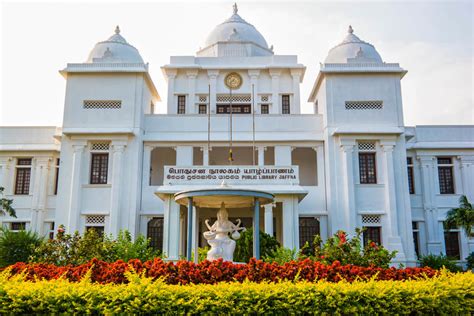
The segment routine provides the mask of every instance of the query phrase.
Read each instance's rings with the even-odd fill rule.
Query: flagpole
[[[210,146],[210,122],[211,116],[210,99],[210,83],[208,86],[208,93],[208,112],[208,149],[207,147],[208,152],[208,156],[209,156]]]
[[[233,117],[232,98],[232,88],[229,88],[230,94],[230,107],[229,105],[230,111],[230,144],[229,155],[229,159],[230,165],[232,165],[233,157],[232,149],[233,143],[233,134],[232,130],[233,126]]]
[[[253,163],[254,167],[256,165],[255,160],[255,106],[254,97],[255,99],[254,90],[254,84],[252,84],[252,117],[253,129],[252,131],[253,135],[252,152]]]

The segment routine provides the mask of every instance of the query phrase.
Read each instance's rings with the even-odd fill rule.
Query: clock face
[[[242,80],[241,76],[237,73],[234,72],[229,74],[225,77],[225,83],[228,88],[232,89],[236,89],[240,88],[241,84],[242,84]]]

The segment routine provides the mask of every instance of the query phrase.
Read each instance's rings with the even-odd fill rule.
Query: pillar
[[[300,114],[300,85],[302,69],[292,69],[290,70],[292,78],[293,102],[290,105],[290,113],[293,114]]]
[[[260,259],[260,238],[259,233],[260,221],[259,223],[260,217],[260,202],[257,197],[254,201],[254,210],[253,231],[253,255],[257,260]]]
[[[199,263],[199,235],[199,210],[196,206],[193,209],[193,220],[192,227],[193,233],[192,231],[193,236],[192,240],[192,244],[194,255],[194,263]]]
[[[175,78],[177,74],[177,69],[167,69],[165,70],[168,83],[167,104],[167,113],[170,114],[177,114],[177,106],[175,103],[175,99],[174,95],[175,91]]]
[[[144,145],[144,150],[142,166],[143,164],[143,170],[142,187],[144,188],[150,186],[151,182],[151,155],[154,148],[153,146],[148,145]]]
[[[195,96],[196,78],[198,74],[198,70],[196,69],[191,69],[186,71],[188,87],[188,99],[186,103],[186,113],[189,114],[194,114],[196,113],[195,100]]]
[[[109,221],[109,231],[113,236],[117,236],[119,232],[120,226],[120,203],[122,175],[123,163],[123,155],[125,148],[125,142],[112,142],[112,164],[111,185],[111,189]]]
[[[418,156],[417,158],[420,162],[421,175],[422,181],[422,194],[425,219],[426,226],[427,248],[428,253],[437,255],[442,252],[442,245],[440,237],[438,233],[438,212],[435,199],[435,168],[436,168],[434,156]]]
[[[272,104],[270,112],[272,114],[277,114],[281,113],[280,107],[279,88],[279,82],[281,71],[281,69],[269,69],[269,73],[271,77],[272,97]]]
[[[177,146],[176,149],[176,166],[192,166],[193,164],[193,147],[191,146]]]
[[[325,169],[324,156],[324,144],[320,144],[315,148],[316,152],[317,163],[317,186],[324,189],[325,191],[325,172],[324,167]],[[326,196],[325,193],[324,196]]]
[[[274,156],[275,166],[290,166],[292,163],[291,153],[292,149],[291,146],[283,145],[277,145],[279,146],[274,146]]]
[[[201,147],[201,149],[203,152],[203,166],[209,166],[209,154],[210,148],[207,146],[203,146],[205,147]]]
[[[173,195],[169,195],[164,202],[164,226],[163,247],[163,251],[165,255],[167,260],[174,261],[179,260],[179,256],[180,228],[180,206],[173,200]]]
[[[473,185],[474,171],[474,155],[471,156],[461,156],[457,157],[459,161],[460,170],[462,187],[462,194],[466,196],[470,202],[474,200],[474,189]]]
[[[283,247],[291,249],[299,250],[299,216],[297,204],[299,202],[292,196],[283,199],[282,207],[283,233]]]
[[[83,154],[86,143],[77,143],[72,145],[73,149],[73,154],[71,168],[72,173],[70,179],[70,186],[68,212],[68,225],[67,229],[69,233],[73,233],[74,231],[79,230],[80,216],[81,187],[82,165]]]
[[[187,261],[191,261],[192,252],[193,228],[192,230],[193,224],[193,200],[190,196],[190,198],[188,198],[187,219],[187,240],[186,255]],[[197,256],[197,254],[194,255]]]
[[[33,212],[36,212],[36,221],[31,223],[32,229],[36,231],[42,237],[44,233],[44,221],[46,209],[46,205],[48,192],[48,185],[50,165],[52,158],[48,157],[42,157],[36,159],[35,170],[35,181],[33,191],[33,204],[32,208]]]
[[[260,70],[258,69],[249,69],[248,72],[250,79],[250,90],[252,94],[252,85],[253,87],[253,98],[252,100],[253,110],[255,114],[259,114],[260,110],[258,106],[258,80],[260,72]]]
[[[353,232],[356,226],[355,192],[354,191],[355,187],[354,182],[354,171],[353,162],[354,158],[353,156],[355,141],[341,141],[341,145],[343,168],[343,181],[344,185],[343,189],[344,195],[344,216],[345,224],[344,230],[347,232]]]
[[[9,175],[9,171],[11,162],[12,159],[8,157],[1,157],[0,160],[0,187],[4,187],[5,190],[4,190],[3,194],[6,195],[8,194],[10,185],[11,183]]]
[[[264,157],[265,147],[263,146],[259,146],[257,147],[258,157],[258,166],[264,166]]]
[[[216,112],[216,104],[217,84],[217,79],[219,72],[219,70],[208,70],[208,74],[210,89],[210,94],[209,98],[211,114],[215,114]]]
[[[405,261],[405,255],[401,239],[399,232],[398,217],[397,199],[393,158],[393,154],[395,142],[382,142],[383,158],[382,166],[383,166],[385,181],[384,189],[385,195],[385,209],[388,219],[388,225],[382,229],[388,229],[388,241],[387,248],[392,251],[397,250],[396,261]]]
[[[273,223],[273,205],[271,202],[270,204],[266,204],[264,207],[264,229],[266,234],[273,236],[273,230],[274,232]]]

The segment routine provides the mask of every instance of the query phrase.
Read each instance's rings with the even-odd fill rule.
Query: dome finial
[[[348,33],[352,34],[353,33],[353,29],[351,25],[349,25],[348,29]]]
[[[236,3],[234,3],[233,8],[233,14],[237,14],[238,12],[238,8]]]
[[[120,29],[118,25],[117,25],[115,29],[115,33],[118,34],[120,34]]]

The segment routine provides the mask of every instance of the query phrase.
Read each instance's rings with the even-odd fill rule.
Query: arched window
[[[147,238],[150,239],[150,246],[157,250],[158,250],[162,251],[163,247],[163,231],[164,219],[160,217],[154,217],[148,222],[147,227]]]

